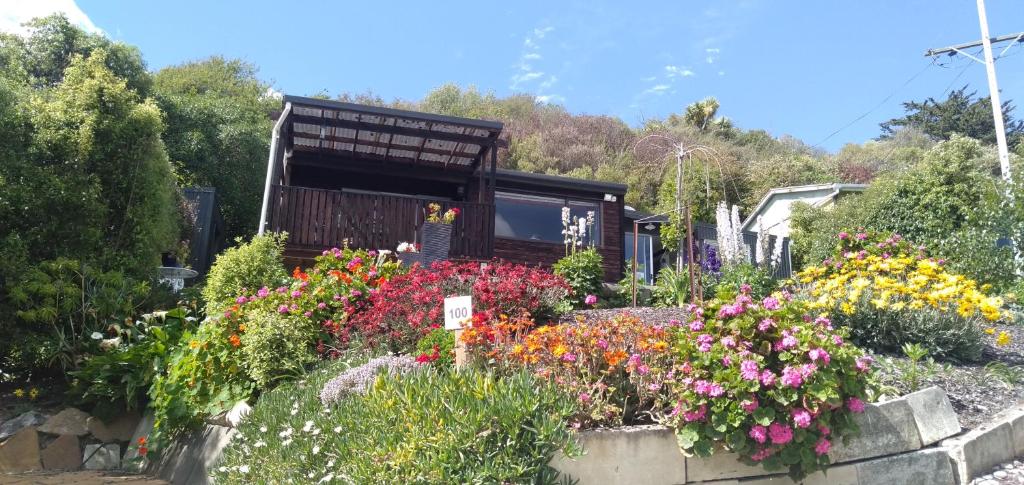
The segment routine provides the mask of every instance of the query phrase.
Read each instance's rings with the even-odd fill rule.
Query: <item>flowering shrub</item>
[[[454,263],[445,261],[432,264],[431,268],[414,267],[407,274],[399,275],[384,283],[369,297],[367,310],[354,314],[350,321],[351,328],[369,339],[371,345],[385,347],[394,352],[410,353],[421,338],[432,330],[443,325],[443,299],[448,296],[473,294],[474,313],[480,318],[493,319],[500,315],[518,315],[525,312],[543,319],[550,317],[553,309],[568,293],[569,289],[564,280],[541,269],[495,261],[484,266],[478,263]]]
[[[574,307],[580,308],[586,305],[593,305],[597,303],[596,294],[600,292],[604,276],[601,254],[595,248],[591,247],[580,251],[575,251],[556,262],[553,266],[553,272],[564,279],[572,289],[570,299]],[[592,303],[587,302],[587,297],[594,297]]]
[[[427,217],[426,218],[427,222],[447,224],[452,224],[461,211],[459,208],[451,208],[443,213],[441,211],[441,205],[436,203],[432,203],[428,205]]]
[[[422,363],[432,363],[436,366],[442,368],[452,368],[455,363],[455,337],[453,333],[443,328],[435,328],[418,341],[416,348],[416,361]]]
[[[838,235],[837,253],[821,265],[808,268],[795,276],[803,286],[801,293],[815,309],[830,312],[836,324],[850,326],[852,338],[859,343],[881,351],[897,351],[906,343],[922,344],[932,355],[971,360],[979,358],[981,350],[981,323],[998,321],[1005,316],[1002,298],[987,295],[989,288],[961,275],[947,272],[944,260],[929,258],[923,246],[915,247],[897,235],[885,236],[874,233],[860,232],[853,234],[843,232]]]
[[[790,300],[788,294],[777,294],[756,302],[749,294],[750,287],[743,287],[741,293],[729,300],[714,300],[702,308],[692,306],[689,321],[674,328],[671,353],[675,363],[665,374],[652,379],[662,379],[669,395],[667,411],[659,420],[675,428],[681,448],[701,456],[709,456],[718,445],[736,453],[749,463],[761,462],[768,471],[788,466],[791,474],[799,478],[828,464],[827,454],[834,440],[856,430],[850,414],[862,411],[868,391],[871,360],[862,351],[846,342],[844,329],[834,329],[827,317],[812,317],[806,304]]]
[[[217,484],[288,483],[450,483],[555,484],[564,482],[548,464],[560,448],[573,457],[581,452],[564,421],[574,413],[573,401],[555,386],[521,373],[500,377],[477,369],[449,372],[428,368],[397,376],[378,376],[364,394],[353,394],[325,408],[320,401],[321,384],[336,374],[338,361],[331,362],[326,370],[313,373],[300,382],[287,384],[263,394],[240,425],[212,475]]]
[[[526,318],[510,319],[504,317],[493,323],[481,322],[478,318],[461,336],[473,354],[484,357],[506,368],[526,368],[539,377],[553,381],[577,399],[579,411],[570,422],[575,428],[605,425],[635,424],[652,421],[651,409],[663,385],[659,377],[668,363],[666,327],[647,325],[634,316],[624,314],[591,324],[580,321],[575,323],[536,327]]]
[[[407,356],[398,356],[388,355],[372,359],[363,365],[348,369],[336,377],[325,383],[319,395],[322,403],[326,406],[337,403],[346,397],[353,394],[365,394],[369,386],[380,374],[393,375],[403,374],[422,366],[414,359]]]

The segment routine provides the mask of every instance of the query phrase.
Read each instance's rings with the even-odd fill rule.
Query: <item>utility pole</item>
[[[1002,179],[1009,181],[1011,177],[1011,170],[1009,162],[1009,154],[995,68],[995,61],[1004,54],[1014,43],[1024,41],[1024,32],[992,38],[989,35],[988,25],[984,0],[977,0],[980,27],[982,39],[980,41],[965,43],[938,49],[930,49],[925,53],[925,57],[932,57],[943,54],[953,55],[958,54],[985,65],[987,76],[996,134],[997,144]],[[984,60],[977,58],[964,50],[982,45],[984,52]],[[992,55],[992,45],[1008,41],[1010,42],[998,57]]]

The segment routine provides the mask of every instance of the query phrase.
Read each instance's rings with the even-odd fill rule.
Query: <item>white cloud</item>
[[[543,39],[550,32],[554,31],[554,27],[549,26],[545,27],[532,29],[526,36],[523,43],[524,47],[516,66],[516,72],[510,78],[510,89],[514,90],[518,88],[522,85],[541,78],[546,74],[543,71],[534,69],[533,65],[528,61],[534,61],[541,60],[543,57],[540,52],[541,46],[539,41]],[[541,89],[551,86],[558,79],[552,75],[546,83],[550,83],[546,85],[541,84]]]
[[[22,24],[34,18],[47,16],[56,13],[64,13],[72,24],[76,25],[89,32],[104,34],[102,30],[94,24],[88,16],[78,6],[74,0],[14,0],[5,2],[0,9],[0,31],[14,33],[20,35],[26,35],[28,31]]]
[[[721,52],[719,48],[707,48],[705,50],[707,54],[706,61],[708,64],[712,64],[718,59],[720,52]]]
[[[550,88],[558,82],[558,77],[554,75],[550,75],[547,79],[540,83],[539,88],[541,90],[545,90]]]
[[[538,53],[527,53],[522,56],[522,59],[527,60],[538,60],[542,58],[542,56]]]
[[[683,77],[690,77],[695,76],[695,73],[691,70],[687,68],[673,65],[666,65],[665,69],[668,78]]]
[[[544,103],[564,103],[566,98],[563,96],[556,94],[548,94],[546,95],[539,95],[534,98],[539,102]]]
[[[528,82],[542,77],[545,73],[538,71],[531,71],[527,72],[523,72],[512,76],[512,87],[514,88],[520,84]]]
[[[657,76],[651,76],[643,78],[642,77],[641,81],[646,82],[651,82],[656,80],[657,78]]]
[[[724,76],[726,74],[725,71],[718,71],[718,75],[720,76]]]
[[[662,95],[666,93],[672,86],[668,84],[659,84],[654,86],[643,91],[640,95]]]

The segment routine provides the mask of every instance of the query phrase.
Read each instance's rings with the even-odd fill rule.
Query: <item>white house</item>
[[[769,234],[788,238],[790,234],[790,220],[793,202],[803,202],[815,207],[826,207],[832,205],[839,198],[847,194],[860,192],[867,188],[865,184],[830,183],[822,184],[776,188],[771,190],[758,204],[742,224],[742,230],[757,233],[759,229],[757,219],[761,216],[763,225]]]

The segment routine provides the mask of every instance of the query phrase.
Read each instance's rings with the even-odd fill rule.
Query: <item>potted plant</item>
[[[401,242],[397,247],[397,257],[403,266],[411,267],[415,263],[420,261],[420,254],[418,245],[413,243],[405,242]]]
[[[433,262],[448,259],[451,241],[452,224],[461,211],[457,208],[452,208],[442,213],[440,204],[432,203],[427,206],[427,215],[421,229],[422,238],[421,263],[428,265]]]

